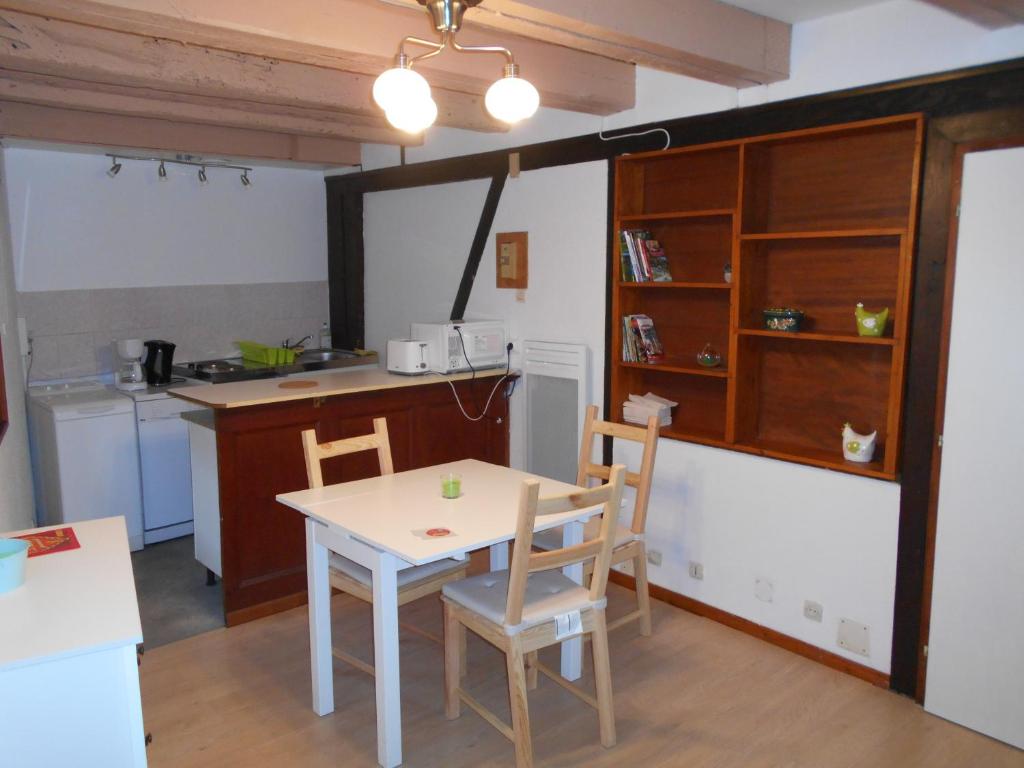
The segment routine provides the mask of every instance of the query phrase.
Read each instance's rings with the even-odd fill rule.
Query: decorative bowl
[[[799,332],[804,316],[802,311],[790,308],[767,308],[762,311],[764,322],[764,327],[769,330],[791,332]]]
[[[0,594],[12,590],[22,585],[24,581],[25,566],[29,545],[27,541],[19,539],[0,539]]]

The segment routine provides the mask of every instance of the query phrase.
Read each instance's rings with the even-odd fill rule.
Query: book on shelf
[[[620,273],[622,282],[670,282],[672,278],[664,250],[658,241],[652,238],[650,232],[645,229],[625,229],[619,231],[620,247]]]
[[[641,424],[646,424],[650,416],[655,416],[661,426],[668,426],[672,424],[671,409],[677,406],[677,402],[669,400],[649,392],[645,395],[628,394],[628,400],[623,403],[623,420],[630,423]]]
[[[634,362],[655,363],[661,361],[665,355],[664,350],[653,321],[649,316],[642,314],[634,314],[623,316],[623,361],[628,362]]]

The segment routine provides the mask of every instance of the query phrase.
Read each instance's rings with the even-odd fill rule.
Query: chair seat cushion
[[[455,572],[468,566],[468,560],[460,560],[445,559],[424,565],[407,568],[398,572],[397,579],[399,591],[427,579],[449,572]],[[357,581],[368,588],[372,588],[372,575],[369,569],[343,556],[332,552],[329,558],[329,567]]]
[[[533,536],[533,547],[540,550],[549,551],[562,548],[563,536],[562,528],[558,527],[537,533]],[[616,533],[613,547],[618,547],[634,541],[638,536],[629,528],[621,525],[616,527]]]
[[[515,635],[528,628],[553,620],[555,616],[574,611],[605,607],[607,601],[603,598],[597,601],[590,600],[589,591],[556,570],[546,571],[530,574],[527,581],[521,624],[512,626],[504,623],[508,589],[509,570],[501,570],[445,584],[441,591],[446,598],[498,625],[508,635]]]

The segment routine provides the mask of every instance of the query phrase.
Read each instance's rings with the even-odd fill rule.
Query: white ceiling
[[[814,19],[835,14],[854,9],[879,3],[884,0],[723,0],[728,4],[748,10],[778,20],[792,23]]]

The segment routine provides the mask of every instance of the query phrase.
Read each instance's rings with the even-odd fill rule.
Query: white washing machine
[[[120,515],[125,516],[130,548],[134,551],[143,547],[143,525],[139,457],[134,402],[99,381],[83,381],[30,387],[28,393],[38,524],[53,525]]]

